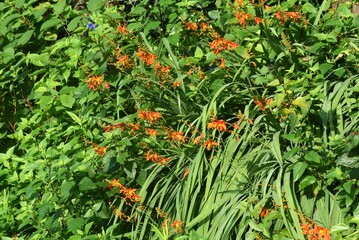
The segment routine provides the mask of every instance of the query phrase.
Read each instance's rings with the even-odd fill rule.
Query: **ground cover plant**
[[[359,167],[359,62],[359,17],[352,11],[356,4],[351,2],[334,5],[332,1],[258,1],[254,0],[216,1],[159,0],[155,1],[42,1],[6,0],[0,4],[0,114],[2,121],[0,125],[0,229],[3,239],[314,239],[357,239],[359,235],[358,171]]]

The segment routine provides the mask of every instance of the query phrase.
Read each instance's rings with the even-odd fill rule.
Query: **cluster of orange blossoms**
[[[103,81],[103,77],[101,76],[94,76],[90,77],[85,81],[88,85],[89,88],[94,90],[98,90],[101,86],[102,83],[104,87],[108,89],[110,88],[109,84],[108,83]]]
[[[221,120],[211,119],[211,122],[207,124],[208,129],[215,129],[220,131],[223,132],[227,130],[226,122],[223,120]]]
[[[330,234],[330,230],[326,228],[318,226],[317,224],[310,220],[307,220],[303,218],[301,219],[303,223],[301,224],[302,232],[303,234],[307,236],[309,240],[330,240],[331,238]]]
[[[159,133],[157,130],[149,128],[147,128],[145,133],[150,136],[153,137],[157,137],[157,136]]]
[[[232,41],[228,40],[224,38],[218,38],[209,43],[211,51],[212,50],[214,50],[214,53],[217,54],[221,52],[223,50],[235,50],[239,45],[236,43]]]
[[[84,140],[87,144],[92,145],[90,146],[94,149],[97,154],[103,157],[107,152],[107,148],[106,146],[100,147],[96,144],[92,142],[85,139]]]
[[[121,128],[123,132],[125,129],[125,123],[117,123],[119,124],[114,124],[105,126],[104,129],[105,132],[110,132],[115,130],[119,128]]]
[[[160,113],[154,111],[152,112],[148,111],[138,110],[138,117],[142,119],[143,120],[149,121],[149,122],[152,126],[154,122],[159,120],[162,117]]]
[[[126,24],[119,24],[116,29],[125,36],[129,33],[126,27]]]
[[[167,223],[170,222],[171,224],[170,226],[173,228],[175,228],[175,232],[183,232],[182,226],[184,223],[184,221],[178,221],[177,219],[173,221],[172,220],[166,212],[161,209],[156,207],[155,209],[157,213],[158,216],[165,219],[162,225],[163,228],[167,228]]]
[[[119,51],[116,55],[117,62],[114,64],[118,66],[119,65],[123,67],[123,68],[127,68],[131,67],[131,61],[128,55],[127,54],[121,55],[120,56],[120,52]]]
[[[120,180],[114,179],[110,181],[107,182],[109,183],[108,187],[111,189],[114,187],[118,188],[121,191],[119,192],[125,196],[123,198],[125,199],[126,203],[127,201],[136,203],[141,201],[141,197],[135,193],[137,189],[131,188],[127,188],[118,181]]]
[[[281,21],[282,24],[286,23],[284,22],[290,19],[296,22],[298,22],[299,21],[301,17],[299,13],[297,12],[278,12],[275,14],[275,18],[280,21]]]
[[[266,107],[271,103],[273,102],[273,99],[269,98],[270,99],[260,99],[254,100],[254,102],[261,111],[265,111]]]
[[[207,141],[203,143],[203,145],[208,151],[212,149],[212,147],[217,146],[217,142],[209,139],[208,141],[207,139]]]
[[[170,159],[165,157],[161,157],[156,153],[152,153],[152,152],[150,149],[146,154],[146,159],[147,161],[151,161],[159,164],[162,165],[166,164]]]
[[[120,218],[118,219],[124,220],[128,222],[131,220],[131,216],[127,215],[122,211],[119,211],[117,208],[114,213],[116,215]]]
[[[192,30],[196,31],[198,28],[198,27],[197,23],[193,22],[189,22],[185,23],[185,26],[187,30]]]
[[[136,54],[140,59],[142,61],[148,66],[149,66],[155,63],[155,61],[158,57],[154,54],[145,52],[145,51],[140,48],[139,48],[137,52],[136,53]]]
[[[174,131],[176,132],[171,132],[169,136],[171,140],[178,141],[180,141],[184,143],[186,141],[185,138],[184,133],[182,132]]]

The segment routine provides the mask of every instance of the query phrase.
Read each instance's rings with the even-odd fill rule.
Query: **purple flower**
[[[86,26],[93,31],[94,29],[95,31],[96,25],[95,24],[90,22],[90,24],[89,22]]]

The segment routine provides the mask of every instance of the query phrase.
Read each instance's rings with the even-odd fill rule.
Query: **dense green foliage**
[[[351,2],[333,9],[330,1],[315,2],[303,1],[192,1],[159,0],[155,1],[111,1],[90,0],[85,4],[71,4],[69,0],[47,1],[6,0],[0,3],[0,125],[0,233],[5,239],[142,239],[329,239],[329,231],[332,239],[357,239],[359,235],[359,100],[359,17],[351,12]]]

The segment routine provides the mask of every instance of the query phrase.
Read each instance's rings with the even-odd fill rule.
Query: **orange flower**
[[[183,132],[172,132],[171,134],[170,132],[170,137],[172,140],[185,142],[185,137]]]
[[[238,46],[238,44],[232,41],[222,38],[218,38],[209,43],[211,51],[212,50],[214,50],[214,53],[217,54],[223,50],[233,50],[237,48]]]
[[[275,14],[275,18],[280,21],[281,21],[281,22],[283,25],[285,21],[285,17],[282,12],[278,12]]]
[[[154,129],[148,128],[146,130],[146,134],[150,136],[156,137],[158,135],[158,131]]]
[[[131,132],[135,132],[139,130],[140,124],[140,122],[139,122],[135,124],[129,124],[131,131],[130,129]]]
[[[152,65],[152,64],[156,62],[154,61],[158,58],[157,57],[156,55],[151,53],[147,53],[141,49],[138,49],[137,53],[136,51],[136,54],[140,59],[142,61],[148,66]]]
[[[182,84],[182,83],[178,81],[174,81],[176,82],[173,82],[172,87],[176,88],[177,87],[181,86]]]
[[[189,173],[189,169],[187,168],[184,172],[183,177],[186,177]]]
[[[198,25],[194,22],[187,22],[185,25],[187,30],[194,30],[194,31],[198,29]]]
[[[93,149],[95,150],[97,154],[103,157],[106,153],[107,152],[107,148],[106,146],[100,147],[96,145],[93,145]]]
[[[193,144],[198,145],[199,144],[199,140],[200,142],[204,137],[203,132],[201,135],[197,137],[193,140]]]
[[[256,99],[258,100],[254,100],[254,102],[261,111],[265,111],[268,104],[269,105],[272,101],[273,103],[273,99]]]
[[[128,31],[126,27],[126,24],[119,24],[116,29],[125,36],[128,34]]]
[[[251,19],[252,17],[252,15],[241,11],[240,11],[236,13],[235,12],[235,17],[240,25],[244,27],[246,26],[246,21]]]
[[[225,59],[224,58],[220,58],[221,63],[220,64],[220,68],[223,68],[221,69],[225,68]]]
[[[285,16],[288,18],[293,19],[291,20],[297,21],[301,18],[299,13],[297,12],[285,12]]]
[[[209,27],[207,23],[203,22],[201,22],[200,25],[202,31],[205,31],[209,29]]]
[[[262,208],[261,212],[260,212],[259,216],[262,218],[266,217],[268,215],[269,211],[267,208]]]
[[[302,233],[307,236],[309,240],[322,240],[324,237],[324,240],[330,240],[331,238],[330,234],[330,230],[326,228],[319,226],[311,220],[307,220],[304,218],[302,218],[301,229],[302,227]]]
[[[143,120],[149,121],[151,125],[155,122],[153,121],[157,121],[162,117],[160,113],[156,112],[152,112],[146,111],[138,110],[138,114],[139,118],[141,118]]]
[[[255,17],[254,20],[257,25],[263,22],[263,20],[261,18],[257,17]]]
[[[161,165],[165,165],[170,159],[171,158],[162,157],[161,158],[160,157],[158,161],[156,161],[156,162]]]
[[[183,231],[182,226],[184,222],[184,221],[181,222],[176,219],[171,225],[171,227],[174,227],[176,232],[180,232]]]
[[[131,188],[127,188],[123,186],[120,190],[120,194],[121,192],[125,197],[125,199],[130,201],[133,202],[140,202],[141,197],[137,195],[136,192],[137,189]]]
[[[110,86],[108,82],[104,82],[103,84],[106,89],[109,89],[110,87]]]
[[[129,56],[127,54],[120,56],[119,52],[116,56],[117,62],[114,64],[118,65],[122,65],[122,67],[127,68],[131,66],[131,62]]]
[[[223,132],[227,130],[226,123],[224,120],[219,120],[211,119],[211,122],[207,124],[208,129],[213,129],[213,128]]]
[[[149,161],[157,162],[159,158],[158,154],[157,153],[153,153],[153,155],[151,150],[149,150],[146,155],[146,160]]]
[[[152,125],[154,121],[157,121],[162,117],[160,113],[156,112],[149,112],[148,115],[148,119],[147,119],[150,123]]]
[[[212,147],[217,146],[217,142],[216,142],[212,140],[207,140],[207,141],[203,143],[203,145],[208,151],[211,150]]]
[[[88,80],[84,81],[87,83],[89,88],[95,90],[99,89],[99,88],[103,82],[103,77],[101,76],[92,76],[94,77],[90,77]]]
[[[115,187],[121,188],[122,186],[122,184],[118,181],[120,180],[114,179],[110,181],[108,181],[109,184],[108,186],[111,190],[114,186]]]

